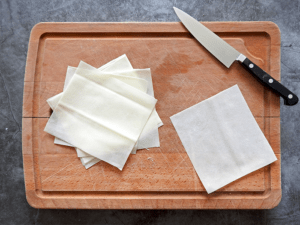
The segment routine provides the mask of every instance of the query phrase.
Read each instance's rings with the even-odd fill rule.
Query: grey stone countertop
[[[0,36],[0,147],[1,154],[0,161],[1,186],[0,191],[0,225],[11,224],[124,224],[219,224],[300,224],[300,118],[300,104],[292,107],[284,106],[281,100],[281,137],[282,159],[282,200],[278,207],[271,210],[215,210],[211,211],[199,210],[131,210],[40,210],[30,207],[26,201],[24,183],[22,159],[22,144],[21,133],[23,85],[28,43],[31,29],[38,22],[83,22],[87,21],[98,22],[147,21],[179,21],[171,7],[175,6],[185,11],[200,21],[273,21],[278,25],[281,31],[281,65],[282,83],[290,88],[294,92],[300,96],[300,0],[294,0],[223,0],[188,0],[184,1],[170,0],[123,0],[111,1],[107,0],[99,1],[60,0],[0,0],[1,31]]]

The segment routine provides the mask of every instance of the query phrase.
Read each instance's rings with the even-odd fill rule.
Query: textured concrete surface
[[[0,170],[1,177],[0,200],[0,224],[127,224],[252,224],[299,224],[300,218],[300,137],[300,104],[292,107],[281,106],[282,118],[281,122],[282,162],[282,181],[283,195],[281,203],[274,210],[252,211],[203,211],[197,210],[175,211],[168,210],[160,211],[125,211],[111,210],[107,211],[67,210],[39,210],[31,208],[26,202],[24,186],[21,146],[21,125],[23,84],[28,42],[31,29],[37,22],[56,21],[66,22],[89,21],[179,21],[171,7],[175,6],[185,11],[201,21],[259,21],[268,20],[277,23],[280,28],[282,37],[282,83],[290,87],[292,91],[300,95],[300,27],[299,19],[300,13],[300,0],[267,0],[243,1],[229,0],[225,1],[213,0],[205,0],[201,1],[193,0],[180,1],[152,0],[85,1],[75,0],[0,0],[1,31],[0,36]]]

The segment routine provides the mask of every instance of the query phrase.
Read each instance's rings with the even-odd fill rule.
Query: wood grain
[[[38,208],[124,209],[266,209],[275,207],[281,199],[280,144],[280,106],[279,97],[265,88],[238,64],[234,63],[230,69],[226,68],[204,49],[186,30],[181,23],[39,23],[32,29],[29,45],[24,86],[23,117],[23,157],[27,200],[31,206]],[[67,66],[77,66],[81,59],[97,68],[124,53],[126,53],[134,68],[151,68],[155,95],[158,100],[157,111],[165,125],[159,129],[161,147],[140,151],[135,155],[130,156],[122,172],[111,166],[102,162],[87,170],[84,169],[73,148],[53,144],[54,137],[43,131],[51,111],[45,100],[62,91]],[[172,124],[169,117],[201,101],[206,99],[235,84],[239,86],[255,118],[279,160],[266,167],[252,173],[226,186],[212,194],[207,194],[188,157]],[[280,76],[280,33],[278,27],[270,22],[212,22],[204,24],[223,38],[227,42],[279,80]]]

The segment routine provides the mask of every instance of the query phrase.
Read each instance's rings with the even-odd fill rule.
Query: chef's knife
[[[273,78],[263,70],[255,64],[248,59],[247,57],[240,53],[221,38],[214,33],[199,22],[190,16],[186,13],[174,7],[175,12],[184,25],[195,38],[213,55],[222,63],[228,68],[231,66],[234,61],[238,61],[256,78],[264,85],[280,95],[284,100],[284,104],[291,106],[297,104],[298,100],[298,97],[284,86]]]

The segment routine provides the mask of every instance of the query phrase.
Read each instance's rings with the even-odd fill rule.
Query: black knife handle
[[[273,78],[263,70],[247,58],[245,58],[245,60],[241,63],[254,77],[258,79],[261,83],[280,95],[284,100],[284,104],[290,106],[294,105],[298,103],[298,97],[288,89],[280,83]]]

